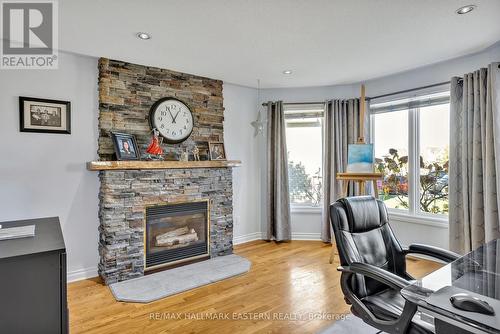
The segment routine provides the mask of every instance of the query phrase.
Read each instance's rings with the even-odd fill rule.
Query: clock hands
[[[175,121],[174,117],[171,112],[170,109],[167,109],[167,110],[169,113],[172,119],[172,122],[175,123]]]
[[[173,117],[172,123],[176,123],[176,119],[178,116],[180,112],[180,110],[176,113],[175,117]]]

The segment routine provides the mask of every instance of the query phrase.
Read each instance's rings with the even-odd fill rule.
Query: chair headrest
[[[387,212],[384,204],[371,196],[358,196],[354,197],[341,198],[339,201],[345,206],[350,232],[354,233],[367,231],[381,226],[388,221]]]

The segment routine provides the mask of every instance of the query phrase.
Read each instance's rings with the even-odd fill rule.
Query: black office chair
[[[346,302],[351,305],[351,312],[368,324],[384,332],[397,334],[410,333],[430,333],[433,327],[417,318],[413,319],[418,306],[404,300],[400,294],[400,290],[411,283],[413,279],[406,271],[405,255],[411,253],[425,254],[446,262],[451,262],[459,258],[458,254],[436,247],[419,244],[411,244],[408,249],[403,249],[396,238],[389,224],[387,210],[384,203],[370,196],[343,198],[330,205],[330,215],[341,264],[338,270],[342,272],[341,277],[341,286]]]

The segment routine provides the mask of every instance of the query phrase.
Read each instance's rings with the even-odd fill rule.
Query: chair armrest
[[[354,262],[349,266],[343,267],[341,266],[336,269],[343,272],[356,274],[360,274],[371,278],[392,288],[396,290],[400,290],[407,286],[411,284],[408,280],[396,275],[393,273],[383,269],[366,263]]]
[[[405,255],[410,253],[427,255],[443,261],[447,263],[455,261],[461,257],[459,254],[437,247],[427,245],[423,244],[411,244],[408,249],[404,250]]]

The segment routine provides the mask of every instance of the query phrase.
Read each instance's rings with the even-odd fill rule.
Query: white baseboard
[[[233,239],[233,244],[236,245],[252,241],[259,240],[263,240],[264,238],[263,233],[259,232],[256,232],[248,234],[239,236],[235,236]],[[292,241],[295,240],[306,240],[317,241],[321,240],[321,234],[319,233],[307,233],[295,232],[297,233],[292,232]]]
[[[295,240],[307,240],[316,241],[321,240],[321,234],[319,233],[307,233],[295,232],[297,233],[292,232],[292,241]]]
[[[263,234],[260,232],[253,232],[255,233],[245,234],[247,235],[235,236],[233,238],[233,244],[236,245],[252,241],[258,240],[262,240],[263,238]]]
[[[67,272],[67,279],[68,283],[74,282],[86,279],[97,277],[98,275],[97,267],[91,267],[87,268],[83,268]],[[233,244],[236,245],[252,241],[259,240],[263,240],[263,233],[259,232],[255,232],[249,234],[238,236],[233,237]],[[292,240],[321,240],[320,233],[292,233]]]
[[[97,277],[98,275],[97,267],[92,267],[88,268],[84,268],[71,271],[67,273],[67,281],[68,283],[82,280]]]

